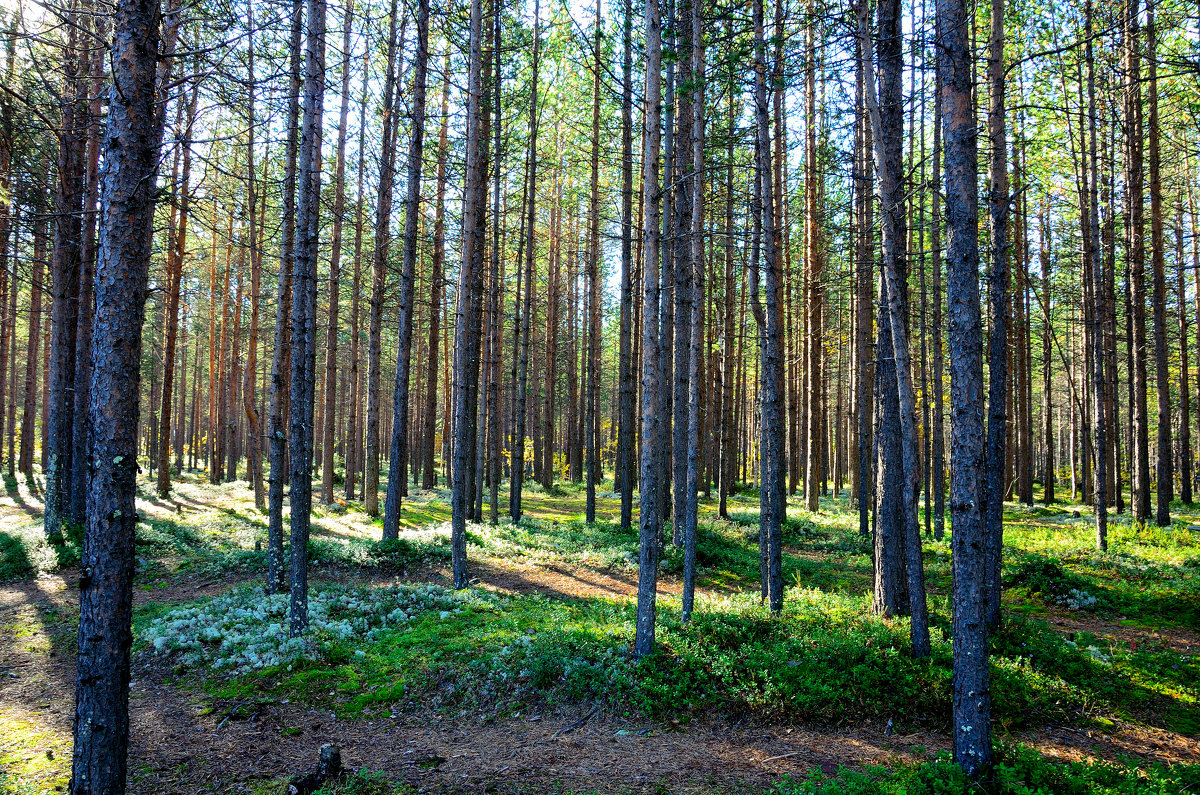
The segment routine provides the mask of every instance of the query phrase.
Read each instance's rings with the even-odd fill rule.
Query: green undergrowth
[[[1062,763],[1048,760],[1028,747],[1002,748],[997,749],[996,764],[990,779],[972,783],[945,753],[930,761],[887,769],[873,767],[861,772],[843,768],[831,776],[814,769],[805,779],[786,777],[770,791],[770,795],[965,795],[970,792],[985,795],[1176,795],[1200,791],[1200,765],[1139,765],[1133,762],[1084,762]]]
[[[380,773],[374,773],[364,768],[356,771],[346,772],[324,783],[313,795],[415,795],[416,790],[404,784],[397,783]],[[289,781],[285,779],[277,781],[260,782],[252,786],[250,792],[254,795],[289,795]]]
[[[1177,514],[1172,526],[1164,528],[1134,524],[1125,516],[1111,516],[1107,552],[1096,551],[1093,520],[1089,511],[1053,511],[1041,506],[1033,508],[1010,505],[1005,514],[1004,578],[1009,602],[1028,610],[1048,606],[1093,613],[1112,619],[1129,619],[1153,626],[1200,627],[1200,532],[1188,528],[1199,520],[1195,515]]]
[[[933,656],[927,660],[915,660],[908,650],[908,621],[872,616],[867,598],[811,589],[790,589],[782,616],[771,616],[752,594],[702,598],[691,624],[680,623],[675,599],[660,600],[657,651],[643,660],[631,656],[635,610],[628,600],[554,599],[539,595],[501,597],[482,592],[451,592],[429,586],[321,591],[311,600],[315,629],[304,642],[285,640],[286,600],[249,589],[168,611],[138,615],[144,655],[164,654],[181,678],[201,677],[214,695],[235,698],[286,698],[317,702],[347,717],[426,707],[498,717],[536,708],[595,703],[622,715],[684,719],[703,714],[771,720],[837,721],[845,717],[941,727],[949,721],[951,666],[948,617],[939,611],[933,615]],[[1091,718],[1144,720],[1185,729],[1200,694],[1200,662],[1167,647],[1131,649],[1090,636],[1063,637],[1038,620],[1015,617],[993,641],[994,716],[1006,728]]]

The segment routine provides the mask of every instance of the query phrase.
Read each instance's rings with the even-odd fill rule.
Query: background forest
[[[1200,12],[1177,0],[978,0],[579,1],[427,0],[3,0],[0,28],[0,675],[0,792],[503,792],[911,793],[1190,792],[1200,778]]]

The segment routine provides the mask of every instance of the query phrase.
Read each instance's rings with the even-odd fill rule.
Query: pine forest
[[[1200,5],[1176,0],[0,0],[0,795],[555,793],[734,795],[1170,795],[1200,791]]]

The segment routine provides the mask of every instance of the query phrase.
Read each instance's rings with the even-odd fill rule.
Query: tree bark
[[[167,258],[168,269],[166,291],[166,332],[164,354],[163,389],[161,402],[157,489],[159,496],[165,499],[171,490],[169,457],[173,391],[175,378],[175,354],[179,329],[179,310],[183,263],[185,257],[188,214],[190,207],[191,135],[195,117],[198,92],[198,86],[194,83],[187,104],[186,116],[179,145],[182,150],[182,169],[176,194],[178,198],[178,213],[173,236],[169,242],[173,247]]]
[[[460,590],[468,585],[466,546],[466,521],[472,506],[478,393],[475,387],[480,348],[479,315],[482,287],[481,261],[484,242],[484,225],[481,217],[486,189],[486,173],[481,135],[483,125],[482,36],[482,0],[471,0],[470,9],[467,99],[467,119],[465,185],[463,204],[463,258],[460,270],[455,325],[453,384],[453,420],[451,490],[451,538],[453,587]]]
[[[522,516],[522,491],[525,474],[525,459],[524,455],[527,405],[529,353],[533,308],[533,283],[535,249],[536,187],[537,161],[539,61],[540,53],[540,1],[535,0],[531,77],[528,162],[527,169],[527,214],[524,248],[524,276],[525,290],[521,314],[519,362],[517,368],[516,395],[514,413],[515,426],[510,465],[510,515],[514,523],[519,523]]]
[[[101,203],[93,345],[92,401],[89,412],[92,462],[88,480],[88,513],[80,580],[81,599],[71,791],[80,795],[124,792],[126,780],[129,727],[128,708],[136,504],[138,407],[144,310],[151,253],[156,169],[162,135],[162,119],[156,112],[156,73],[159,54],[160,6],[155,0],[121,0],[115,5],[111,58],[114,86],[110,96],[101,175]]]
[[[308,626],[308,545],[311,516],[314,427],[316,328],[316,281],[319,237],[323,100],[324,91],[326,14],[325,0],[307,0],[303,116],[299,147],[292,307],[293,351],[290,386],[289,475],[291,569],[289,613],[289,637],[295,637],[305,632]]]
[[[1139,35],[1139,0],[1129,0],[1125,22],[1125,54],[1124,120],[1126,137],[1125,176],[1127,209],[1128,258],[1130,273],[1133,371],[1130,376],[1133,393],[1133,516],[1135,521],[1144,523],[1150,519],[1150,481],[1147,394],[1147,362],[1145,318],[1146,297],[1144,272],[1145,268],[1143,157],[1143,134]],[[1089,74],[1095,67],[1088,59]]]
[[[438,139],[438,148],[436,172],[436,200],[433,234],[433,252],[431,260],[431,277],[430,320],[428,354],[428,376],[424,422],[424,450],[425,460],[422,477],[422,487],[429,490],[436,485],[435,452],[437,393],[437,376],[439,368],[440,326],[444,288],[446,164],[449,111],[449,60],[448,55],[443,66],[443,81],[441,99],[441,122]]]
[[[659,181],[662,105],[662,28],[659,0],[645,0],[645,32],[644,151],[642,163],[643,220],[642,249],[643,274],[642,387],[639,530],[639,569],[636,616],[635,654],[642,658],[654,651],[660,522],[659,501],[662,488],[659,453],[654,442],[659,435],[661,403],[659,392],[659,319],[660,213],[661,197]]]
[[[378,516],[380,422],[381,360],[381,342],[383,307],[391,235],[390,230],[395,161],[395,145],[397,134],[396,113],[397,109],[396,90],[397,59],[402,59],[403,44],[397,44],[398,10],[396,0],[391,1],[389,13],[389,38],[386,75],[384,84],[382,145],[376,211],[375,236],[369,318],[366,429],[363,481],[363,503],[365,512],[371,517]]]
[[[590,296],[589,307],[589,347],[587,361],[588,378],[585,417],[585,446],[587,459],[586,478],[585,520],[589,525],[596,522],[596,484],[601,474],[598,456],[599,433],[597,408],[599,385],[600,346],[599,342],[600,324],[600,255],[599,165],[600,147],[600,49],[601,24],[600,5],[597,1],[594,31],[594,44],[591,161],[590,170],[588,279]]]
[[[296,172],[299,135],[299,100],[301,40],[303,27],[303,4],[298,0],[293,0],[290,36],[290,80],[283,188],[280,270],[276,298],[276,314],[270,387],[269,426],[268,531],[268,559],[267,590],[272,593],[281,593],[285,587],[282,508],[287,465],[288,443],[284,418],[289,398],[286,380],[292,361],[292,331],[290,320],[293,290],[292,279],[295,237]],[[212,422],[212,394],[210,373],[210,427]],[[210,372],[212,367],[212,356],[210,351]],[[210,349],[212,336],[210,323]]]
[[[951,455],[950,507],[952,524],[953,610],[952,625],[953,681],[953,752],[955,761],[974,779],[988,774],[992,765],[990,681],[986,611],[986,535],[981,512],[985,452],[984,448],[982,342],[979,284],[977,152],[977,130],[969,39],[970,24],[965,0],[936,0],[936,36],[944,147],[945,203],[948,234],[947,263],[948,332],[950,349]]]
[[[61,95],[61,129],[58,136],[58,174],[54,206],[56,216],[51,269],[52,302],[51,310],[50,355],[47,371],[49,398],[45,417],[46,439],[45,494],[43,519],[46,536],[53,543],[60,543],[70,501],[69,492],[73,442],[75,350],[79,280],[84,167],[84,140],[82,132],[86,117],[83,105],[84,85],[78,74],[78,47],[77,14],[73,5],[67,19],[68,37],[64,55],[63,81]]]
[[[383,527],[383,538],[397,538],[402,493],[405,489],[408,453],[410,381],[415,273],[424,140],[424,125],[428,50],[429,0],[417,0],[417,35],[411,107],[411,141],[407,167],[407,193],[405,201],[405,222],[402,257],[399,317],[399,339],[394,391],[394,411]]]
[[[1148,154],[1151,226],[1151,247],[1156,398],[1157,412],[1156,476],[1156,525],[1163,527],[1171,526],[1170,505],[1173,498],[1173,460],[1171,403],[1167,337],[1165,262],[1165,239],[1162,200],[1163,188],[1160,173],[1160,132],[1157,64],[1157,35],[1154,0],[1146,0],[1147,12],[1147,57],[1149,85]]]
[[[345,152],[350,94],[351,35],[353,15],[353,0],[346,0],[343,19],[341,92],[334,177],[335,192],[330,247],[330,262],[328,296],[328,315],[326,332],[324,390],[324,413],[322,425],[321,500],[327,504],[333,503],[336,435],[335,408],[336,404],[338,344],[340,325],[339,311],[341,251],[345,210]]]
[[[756,151],[764,261],[766,265],[765,292],[765,316],[761,322],[761,404],[760,417],[762,474],[760,485],[760,536],[765,542],[767,595],[771,611],[777,613],[782,610],[783,596],[781,531],[785,515],[785,491],[786,465],[784,451],[786,424],[783,407],[784,397],[782,262],[778,254],[778,231],[775,224],[774,197],[768,110],[767,72],[763,23],[763,0],[755,0],[754,5]]]
[[[1008,368],[1009,353],[1009,219],[1010,205],[1005,106],[1004,30],[1004,0],[992,0],[988,61],[989,105],[987,122],[990,152],[989,193],[988,198],[991,251],[988,282],[989,318],[987,458],[987,478],[984,507],[987,565],[987,622],[993,630],[1000,624],[1000,568],[1002,549],[1004,496],[1008,491],[1007,401],[1010,379]]]
[[[632,79],[632,0],[624,0],[623,6],[621,123],[622,147],[621,172],[621,210],[622,216],[618,375],[619,393],[617,455],[614,489],[621,493],[621,528],[631,528],[635,465],[634,458],[636,433],[635,422],[636,401],[634,363],[632,354],[633,254],[633,206]]]

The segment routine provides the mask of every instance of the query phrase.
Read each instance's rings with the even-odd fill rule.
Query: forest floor
[[[771,618],[758,603],[757,494],[736,494],[726,521],[705,501],[699,537],[700,597],[693,622],[678,621],[681,554],[668,544],[660,583],[658,653],[643,661],[631,658],[638,533],[619,529],[616,495],[600,494],[597,524],[583,524],[584,495],[575,485],[528,489],[522,524],[469,525],[470,592],[449,592],[448,493],[414,490],[404,505],[400,542],[377,542],[381,527],[353,503],[318,507],[310,543],[312,632],[306,644],[286,641],[286,598],[262,593],[266,525],[245,482],[211,485],[189,472],[166,501],[156,498],[149,479],[140,484],[130,771],[134,793],[283,792],[279,782],[314,765],[320,744],[337,743],[349,768],[364,771],[342,782],[337,792],[586,792],[787,793],[821,791],[815,782],[864,770],[875,780],[935,759],[950,746],[949,540],[925,540],[935,654],[920,662],[907,653],[908,622],[870,616],[870,548],[846,499],[825,498],[818,514],[790,505],[785,534],[786,609]],[[1197,509],[1180,505],[1172,528],[1135,528],[1119,516],[1111,529],[1109,553],[1093,551],[1088,508],[1063,502],[1047,507],[1006,506],[1004,623],[992,647],[996,734],[1015,774],[1030,778],[1030,756],[1119,773],[1153,792],[1174,792],[1164,765],[1199,777],[1200,715],[1200,536]],[[0,793],[65,792],[69,772],[78,604],[77,547],[51,549],[41,540],[39,483],[20,479],[0,494]]]

